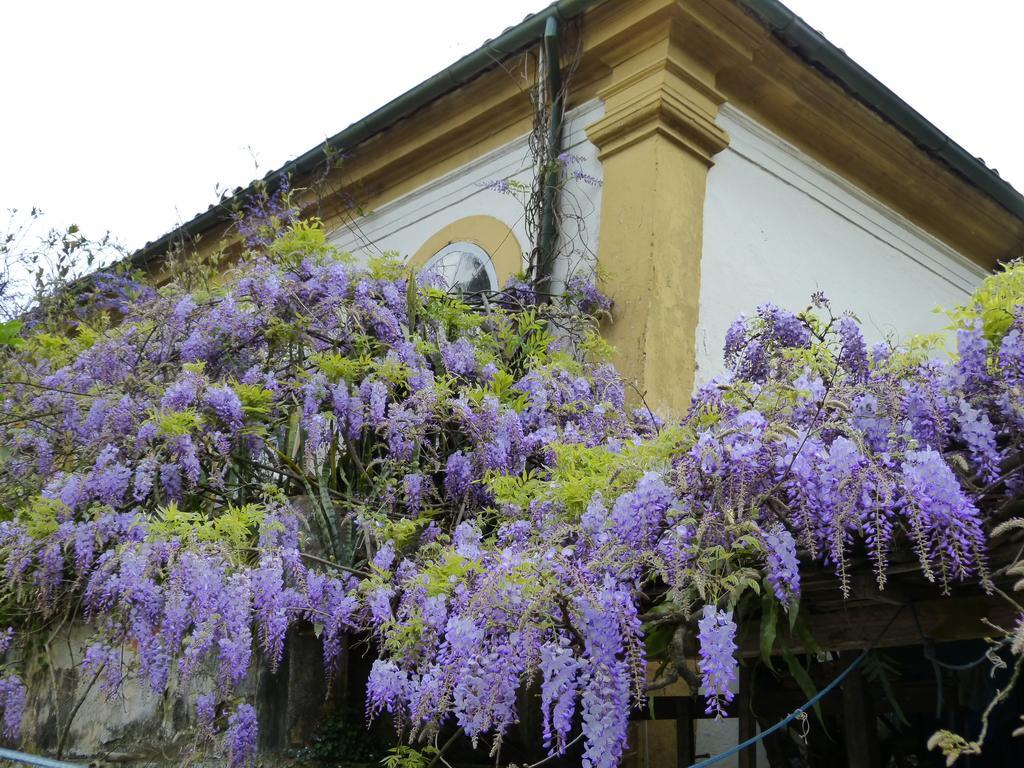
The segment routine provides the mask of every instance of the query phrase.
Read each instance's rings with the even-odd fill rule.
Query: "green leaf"
[[[811,633],[806,621],[800,619],[791,621],[791,633],[797,640],[799,644],[807,654],[816,653],[823,651]]]
[[[791,675],[797,683],[805,696],[810,699],[817,695],[817,690],[808,672],[800,663],[796,656],[788,651],[784,651],[783,657],[787,664]],[[820,708],[820,704],[816,703],[813,708],[823,729],[826,728],[824,720]]]
[[[862,666],[864,676],[871,681],[880,684],[891,707],[899,722],[905,726],[910,725],[896,697],[891,684],[891,677],[897,677],[896,666],[883,655],[877,652],[872,652],[867,655]]]
[[[415,330],[420,308],[420,301],[415,271],[410,270],[407,280],[407,301],[408,327]]]
[[[371,367],[373,363],[372,359],[364,355],[345,355],[335,352],[318,352],[310,355],[309,359],[311,363],[327,377],[333,384],[343,380],[351,383],[360,381]]]
[[[301,438],[300,417],[300,413],[298,409],[293,409],[290,415],[288,428],[285,445],[286,445],[287,456],[294,464],[296,460],[300,455]]]
[[[329,475],[330,469],[327,462],[323,463],[318,481],[319,503],[324,520],[324,528],[329,540],[327,543],[336,558],[340,558],[342,554],[336,525],[335,506],[329,495]]]
[[[341,565],[351,567],[354,565],[356,542],[356,534],[354,522],[350,517],[345,517],[340,523],[338,535],[339,540],[338,553],[338,560]]]
[[[24,324],[22,321],[15,320],[11,320],[6,322],[0,323],[0,346],[5,346],[16,347],[24,344],[24,340],[18,336],[18,335]]]
[[[660,658],[670,644],[675,628],[667,624],[663,624],[646,633],[644,638],[646,653],[648,659],[653,659]]]
[[[762,660],[770,670],[775,671],[771,660],[771,652],[774,646],[777,633],[778,608],[776,602],[769,593],[765,592],[762,602],[763,607],[761,620],[760,643],[760,652]]]

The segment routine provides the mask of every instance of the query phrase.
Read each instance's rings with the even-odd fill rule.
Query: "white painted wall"
[[[490,215],[506,223],[515,234],[523,248],[528,248],[522,200],[486,187],[495,180],[511,178],[529,185],[533,172],[526,135],[471,162],[392,201],[331,235],[331,242],[361,258],[385,251],[396,251],[407,258],[414,254],[430,237],[452,222],[472,215]],[[563,224],[561,250],[592,262],[596,260],[601,188],[568,177],[562,196],[561,205],[566,220]],[[601,171],[596,148],[586,137],[584,129],[603,115],[603,102],[593,100],[573,110],[566,115],[564,148],[582,160],[572,167],[600,179]],[[560,265],[564,272],[568,260]]]
[[[936,306],[950,307],[963,300],[985,275],[982,269],[732,107],[725,104],[717,121],[730,135],[730,146],[717,156],[709,174],[704,214],[704,237],[697,344],[698,384],[723,370],[721,355],[726,329],[739,313],[751,313],[766,300],[797,312],[808,305],[812,292],[823,289],[836,311],[851,310],[861,319],[870,344],[892,334],[901,339],[912,333],[937,331],[946,325],[945,318],[932,312]]]
[[[982,269],[731,106],[724,105],[717,120],[730,136],[730,146],[717,156],[709,173],[706,193],[700,287],[700,312],[697,333],[697,384],[723,372],[722,349],[727,328],[740,313],[751,314],[767,300],[796,312],[806,307],[813,292],[821,289],[830,299],[835,313],[851,310],[861,319],[868,342],[942,330],[949,321],[933,311],[937,306],[950,307],[964,300],[986,274]],[[697,755],[716,755],[737,744],[737,720],[698,720],[696,727]],[[758,745],[758,766],[768,765],[762,746]],[[719,764],[724,768],[736,768],[735,755]]]

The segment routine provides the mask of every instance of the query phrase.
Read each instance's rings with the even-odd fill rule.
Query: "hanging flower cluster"
[[[81,663],[112,694],[132,674],[160,693],[174,680],[200,686],[197,718],[204,733],[216,731],[218,710],[227,713],[224,743],[234,767],[252,762],[257,734],[256,711],[238,695],[258,653],[273,667],[281,661],[289,627],[307,622],[320,634],[327,671],[338,668],[346,633],[368,640],[377,653],[365,692],[368,718],[386,714],[413,744],[455,723],[473,743],[486,736],[494,751],[520,715],[518,691],[538,680],[545,747],[559,755],[581,739],[584,766],[612,767],[625,748],[630,707],[644,699],[654,639],[680,631],[698,643],[700,679],[711,713],[724,714],[735,684],[737,611],[754,593],[765,592],[784,611],[800,600],[800,564],[815,561],[835,570],[839,589],[849,592],[851,567],[866,559],[884,587],[890,557],[907,550],[942,590],[957,580],[988,579],[984,515],[1021,491],[1019,449],[1024,420],[1024,312],[993,329],[978,311],[961,316],[957,358],[942,363],[917,347],[867,349],[854,318],[833,318],[824,299],[799,317],[770,305],[730,328],[725,352],[730,374],[701,388],[686,419],[666,425],[644,408],[630,414],[622,379],[602,357],[595,316],[610,307],[593,286],[577,280],[563,301],[539,305],[521,280],[475,304],[446,292],[436,276],[415,277],[387,258],[360,267],[330,247],[319,227],[278,212],[253,240],[237,276],[208,292],[145,294],[134,288],[115,326],[94,318],[68,334],[40,328],[4,355],[1,496],[7,519],[0,526],[5,614],[16,643],[30,644],[39,628],[71,607],[96,631]],[[16,736],[26,692],[13,667],[0,680],[6,734]]]

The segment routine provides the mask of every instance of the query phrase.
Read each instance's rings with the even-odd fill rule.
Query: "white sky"
[[[276,2],[220,0],[161,2],[37,0],[0,4],[0,209],[42,207],[51,225],[79,224],[89,234],[111,231],[133,249],[195,215],[217,199],[217,189],[242,185],[309,149],[544,6],[544,0],[353,0]],[[1024,190],[1024,155],[1021,151],[1020,35],[1024,25],[1024,2],[1007,0],[789,0],[790,7],[954,139]]]

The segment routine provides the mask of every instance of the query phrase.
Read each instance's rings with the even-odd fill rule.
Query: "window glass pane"
[[[453,243],[444,248],[428,261],[423,269],[435,271],[445,280],[449,290],[473,293],[498,289],[496,275],[490,258],[482,248],[471,243]]]

